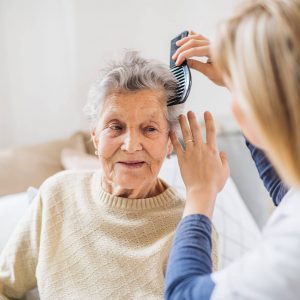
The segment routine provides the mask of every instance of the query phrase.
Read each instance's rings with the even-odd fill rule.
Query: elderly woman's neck
[[[139,188],[133,189],[131,189],[125,188],[113,183],[111,183],[102,178],[102,184],[101,182],[102,187],[106,192],[115,196],[126,198],[135,199],[141,199],[154,197],[164,192],[167,187],[165,185],[162,181],[158,179],[154,182],[152,186],[143,186]]]

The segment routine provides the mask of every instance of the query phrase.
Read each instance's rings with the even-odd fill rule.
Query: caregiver
[[[223,270],[213,273],[211,269],[211,219],[217,193],[222,189],[229,174],[229,170],[225,154],[219,152],[216,145],[216,135],[212,116],[208,111],[204,114],[207,138],[205,143],[202,139],[200,128],[193,113],[188,112],[188,121],[184,115],[179,118],[184,141],[193,140],[182,149],[174,132],[171,137],[177,153],[182,175],[187,189],[187,200],[184,212],[184,217],[178,226],[169,260],[166,277],[165,299],[281,299],[300,299],[300,262],[299,258],[300,248],[300,67],[300,0],[254,0],[243,2],[231,18],[222,23],[212,44],[204,37],[191,32],[189,36],[178,42],[179,48],[173,57],[178,65],[186,58],[191,67],[201,72],[217,84],[226,85],[232,95],[231,109],[234,116],[248,140],[247,144],[256,163],[259,172],[277,207],[262,231],[262,239],[253,250],[246,254]],[[190,58],[208,56],[207,64]]]

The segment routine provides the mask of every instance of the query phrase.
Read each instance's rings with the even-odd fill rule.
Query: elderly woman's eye
[[[149,126],[144,129],[147,133],[152,133],[157,131],[157,129],[155,127]]]
[[[118,131],[122,130],[122,126],[121,125],[113,124],[112,124],[108,127],[112,130]]]

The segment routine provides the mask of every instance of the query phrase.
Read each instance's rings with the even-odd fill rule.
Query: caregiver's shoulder
[[[300,223],[299,213],[300,211],[300,189],[295,188],[291,188],[287,193],[282,200],[282,201],[271,217],[270,222],[284,219],[288,216],[293,218],[295,222],[296,221]],[[298,230],[300,228],[294,228]]]

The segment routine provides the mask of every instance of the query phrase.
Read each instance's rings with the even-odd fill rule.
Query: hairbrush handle
[[[170,68],[175,67],[175,62],[172,58],[172,57],[176,51],[179,47],[175,43],[183,38],[188,36],[188,31],[185,31],[183,32],[175,37],[175,38],[171,40],[170,57]],[[187,61],[183,62],[186,63],[186,62]]]

